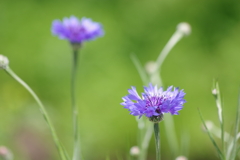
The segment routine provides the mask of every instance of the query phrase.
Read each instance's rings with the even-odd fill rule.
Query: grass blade
[[[237,143],[238,137],[237,139],[239,127],[239,122],[240,118],[239,120],[240,110],[240,92],[239,90],[238,103],[237,111],[236,115],[235,128],[235,130],[233,140],[233,148],[232,153],[230,159],[230,160],[234,160],[237,154]]]
[[[203,124],[206,130],[209,137],[215,148],[216,149],[219,156],[221,160],[224,160],[224,156],[222,152],[218,146],[213,138],[212,134],[210,133],[207,127],[202,115],[200,110],[198,107],[198,111]]]
[[[222,147],[223,153],[225,150],[224,135],[225,131],[224,133],[224,121],[223,116],[222,105],[223,107],[222,103],[220,91],[219,85],[217,81],[215,79],[214,81],[213,88],[213,92],[212,92],[215,98],[216,104],[218,111],[218,116],[221,128],[221,133]]]
[[[66,150],[66,149],[62,143],[60,141],[60,144],[63,149],[64,154],[67,160],[70,160],[70,158]]]

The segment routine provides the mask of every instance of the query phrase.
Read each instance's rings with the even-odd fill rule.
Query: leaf
[[[222,145],[223,153],[225,149],[224,136],[224,121],[223,116],[222,105],[223,107],[222,103],[220,91],[219,85],[217,80],[214,80],[213,84],[213,88],[212,93],[213,94],[215,98],[216,104],[218,111],[218,116],[221,128],[221,135]]]
[[[239,123],[240,108],[240,90],[239,92],[238,101],[238,105],[236,114],[235,129],[233,140],[233,147],[232,154],[230,158],[230,159],[235,160],[235,158],[237,154],[237,142],[238,138],[237,135],[238,137]]]
[[[210,133],[207,127],[202,115],[200,110],[198,107],[198,111],[203,124],[205,128],[210,139],[218,153],[219,156],[221,160],[224,160],[224,156],[222,152],[218,146],[213,138],[212,134]]]

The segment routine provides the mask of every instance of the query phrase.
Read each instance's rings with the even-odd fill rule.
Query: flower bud
[[[8,58],[2,55],[0,55],[0,69],[6,69],[9,63],[9,62]]]
[[[191,27],[188,23],[184,22],[182,22],[177,25],[177,30],[182,33],[183,33],[184,36],[186,36],[190,35],[191,31]]]
[[[157,67],[156,69],[157,66],[155,62],[154,61],[150,61],[148,62],[147,62],[145,66],[145,70],[146,70],[148,74],[152,74],[156,71]]]
[[[12,154],[6,147],[2,146],[0,146],[0,159],[3,160],[12,160],[13,159],[13,155]]]
[[[184,156],[179,156],[175,159],[178,160],[186,160],[188,159]]]
[[[158,123],[162,121],[164,116],[163,115],[163,114],[158,115],[160,116],[155,116],[149,117],[149,119],[151,122]]]
[[[217,93],[217,89],[213,89],[212,92],[213,95],[216,96],[218,92]]]
[[[138,146],[133,146],[130,150],[130,155],[134,156],[138,156],[140,154],[140,150]]]

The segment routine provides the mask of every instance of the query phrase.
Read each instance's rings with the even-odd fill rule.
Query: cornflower
[[[144,93],[142,93],[142,97],[140,97],[136,90],[135,86],[128,90],[129,94],[125,96],[122,98],[124,102],[121,103],[124,107],[125,108],[129,110],[131,115],[138,116],[139,116],[140,119],[144,114],[151,121],[156,123],[161,121],[162,119],[163,121],[163,114],[166,113],[170,113],[173,115],[179,115],[178,111],[179,111],[183,108],[183,104],[187,101],[184,100],[185,93],[181,90],[172,86],[168,87],[166,91],[164,91],[162,87],[158,88],[157,85],[154,86],[150,83],[148,87],[144,87]]]

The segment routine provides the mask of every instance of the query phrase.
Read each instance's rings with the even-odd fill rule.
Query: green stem
[[[159,123],[154,123],[154,133],[155,137],[156,151],[156,160],[160,160],[160,134],[159,127]]]
[[[67,160],[67,154],[65,154],[66,152],[62,147],[55,130],[44,106],[38,97],[32,89],[21,79],[9,68],[11,67],[7,67],[5,70],[8,74],[24,87],[33,97],[39,106],[42,114],[50,129],[53,139],[58,150],[60,156],[62,160]]]
[[[142,82],[146,85],[149,83],[149,79],[147,75],[145,70],[144,69],[144,68],[136,55],[132,53],[130,56],[131,59],[141,78]]]
[[[73,125],[74,143],[73,160],[80,160],[80,144],[79,139],[78,122],[78,109],[76,103],[76,85],[77,71],[78,53],[78,49],[74,49],[73,52],[73,61],[72,72],[71,89],[71,99],[72,107]]]
[[[174,121],[173,116],[169,114],[165,114],[164,117],[164,122],[166,133],[167,140],[171,149],[172,156],[174,157],[178,156],[179,148],[177,147],[179,147],[177,138],[176,134]]]
[[[151,124],[153,122],[149,122],[149,119],[146,123],[146,130],[144,136],[142,140],[141,146],[141,150],[139,158],[139,160],[146,160],[148,147],[149,146],[150,138],[151,140],[153,130]]]
[[[156,71],[159,71],[160,70],[163,63],[168,54],[171,50],[177,43],[179,41],[180,41],[183,36],[184,36],[183,33],[177,30],[172,36],[163,49],[159,55],[156,61],[157,67],[156,66]]]
[[[217,81],[215,81],[214,84],[214,90],[215,88],[217,92],[215,96],[214,95],[216,103],[216,104],[218,111],[218,116],[221,128],[221,133],[222,147],[222,151],[225,152],[225,149],[224,136],[225,138],[224,133],[225,133],[224,130],[224,125],[223,112],[222,105],[223,107],[222,103],[220,89],[219,85]]]

